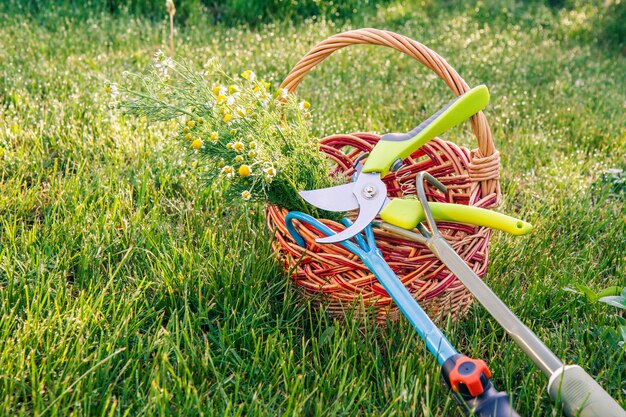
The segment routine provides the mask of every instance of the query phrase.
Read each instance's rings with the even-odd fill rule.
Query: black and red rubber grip
[[[467,415],[472,415],[478,417],[520,417],[512,406],[507,393],[497,391],[490,380],[491,373],[483,360],[473,359],[461,354],[457,354],[448,359],[442,366],[442,376],[445,383]]]

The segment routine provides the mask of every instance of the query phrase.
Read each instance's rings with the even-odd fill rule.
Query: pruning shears
[[[382,179],[387,173],[400,169],[403,160],[433,138],[470,117],[485,107],[489,100],[489,93],[486,86],[480,85],[453,100],[414,129],[404,134],[396,133],[384,134],[368,156],[364,164],[357,160],[355,177],[352,183],[322,189],[301,191],[300,196],[310,204],[326,211],[343,212],[358,209],[358,216],[352,225],[338,234],[318,239],[317,243],[335,243],[351,238],[366,227],[378,215],[386,222],[410,230],[414,228],[425,219],[424,209],[419,201],[413,198],[397,198],[392,200],[387,197],[387,189]],[[529,223],[487,210],[470,206],[445,203],[429,203],[430,210],[436,220],[479,225],[501,230],[517,235],[528,233],[532,227]]]
[[[478,417],[520,417],[511,404],[508,394],[497,390],[490,379],[491,373],[486,363],[480,359],[474,359],[458,352],[451,343],[420,306],[384,259],[381,251],[377,247],[371,224],[364,228],[364,236],[358,232],[354,237],[354,241],[348,240],[340,242],[341,246],[358,256],[374,275],[408,320],[425,343],[428,350],[437,360],[441,368],[442,379],[466,414]],[[286,227],[298,245],[307,247],[294,224],[294,220],[311,225],[327,237],[336,235],[334,231],[318,220],[304,213],[298,212],[289,212],[285,218]],[[348,227],[352,225],[351,221],[345,218],[341,222]]]

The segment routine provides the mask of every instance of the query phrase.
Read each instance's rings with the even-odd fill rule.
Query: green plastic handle
[[[499,230],[515,235],[523,235],[529,233],[532,229],[532,225],[522,220],[489,210],[471,206],[457,204],[432,202],[429,206],[435,220],[477,225]],[[380,213],[380,217],[387,223],[409,230],[413,229],[426,218],[421,204],[417,199],[407,198],[397,198],[390,201]]]
[[[368,157],[363,168],[363,172],[380,172],[382,178],[389,172],[392,164],[398,159],[403,160],[430,140],[458,124],[466,120],[484,108],[489,103],[489,91],[485,85],[479,85],[453,100],[413,130],[405,134],[393,133],[383,135]]]

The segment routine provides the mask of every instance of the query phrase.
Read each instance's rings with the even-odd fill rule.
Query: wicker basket
[[[314,242],[322,234],[310,226],[297,224],[298,229],[307,243],[307,251],[297,245],[290,236],[284,224],[285,210],[272,206],[267,209],[268,226],[275,231],[274,247],[293,281],[308,296],[327,307],[330,313],[343,316],[348,308],[360,315],[365,311],[374,311],[378,322],[397,318],[399,313],[394,303],[376,279],[357,257],[337,244],[321,245]],[[425,145],[405,160],[400,170],[385,177],[389,198],[415,194],[415,175],[425,169],[447,186],[449,191],[446,196],[432,188],[426,188],[430,199],[487,208],[497,207],[501,197],[499,183],[499,155],[494,146],[488,124],[482,112],[472,117],[471,124],[479,146],[472,151],[437,138]],[[399,239],[382,230],[375,230],[377,242],[386,260],[412,294],[435,321],[450,313],[454,319],[466,311],[472,300],[470,293],[424,245]],[[469,86],[443,58],[420,43],[396,33],[373,29],[360,29],[332,36],[314,47],[290,72],[281,86],[293,93],[308,71],[338,49],[355,44],[369,44],[389,47],[409,55],[437,74],[457,96],[469,90]],[[481,278],[487,267],[491,230],[486,228],[442,222],[437,225],[455,249]],[[381,136],[371,133],[356,133],[329,136],[321,140],[321,151],[327,154],[336,164],[330,175],[345,176],[347,182],[354,171],[353,162],[359,155],[372,149]],[[338,231],[344,228],[341,224],[324,220],[327,225]]]

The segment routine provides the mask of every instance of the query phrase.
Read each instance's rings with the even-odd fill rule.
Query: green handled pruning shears
[[[381,179],[391,171],[399,170],[405,158],[433,138],[477,113],[489,103],[489,93],[486,86],[480,85],[453,100],[417,127],[406,134],[392,133],[383,135],[363,165],[358,164],[355,182],[338,186],[321,189],[303,191],[299,194],[310,204],[327,211],[340,212],[359,209],[359,214],[352,225],[338,234],[319,239],[318,243],[335,243],[351,238],[364,229],[378,214],[385,222],[407,229],[412,229],[425,219],[423,208],[418,200],[410,198],[404,199],[399,198],[392,200],[387,197],[387,188]],[[429,203],[430,210],[436,220],[466,223],[489,227],[518,235],[528,233],[532,227],[529,223],[501,214],[475,207],[448,203]]]

